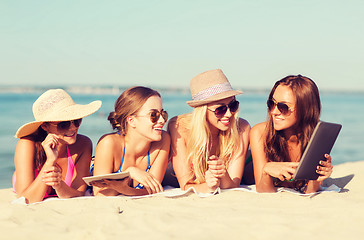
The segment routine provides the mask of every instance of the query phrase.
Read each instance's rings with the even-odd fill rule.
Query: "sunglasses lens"
[[[272,111],[277,104],[277,106],[278,110],[284,115],[288,114],[289,110],[289,106],[287,104],[283,103],[280,102],[276,103],[272,100],[271,99],[267,101],[267,106],[269,111]]]
[[[77,120],[73,120],[73,122],[74,126],[78,128],[81,124],[82,120],[83,119],[75,119]]]
[[[61,122],[57,124],[58,131],[59,130],[63,131],[66,130],[70,127],[71,122],[69,121],[63,121],[65,122]]]
[[[277,103],[277,107],[279,111],[283,114],[287,114],[289,112],[289,108],[286,104],[282,103]]]
[[[71,121],[64,121],[57,124],[57,129],[61,131],[64,131],[69,129],[71,125]],[[75,127],[78,128],[80,125],[82,121],[82,119],[77,119],[72,121]]]
[[[160,117],[160,113],[156,111],[152,112],[150,114],[150,119],[152,123],[156,123]]]
[[[161,112],[163,118],[166,123],[168,119],[168,112],[163,110],[162,113]]]
[[[269,111],[270,111],[274,108],[275,104],[274,101],[269,99],[268,101],[267,99],[267,106]]]
[[[238,110],[239,106],[239,102],[237,101],[233,101],[228,104],[230,105],[228,105],[231,112],[234,113]]]
[[[214,112],[216,117],[219,118],[223,117],[225,114],[227,110],[227,106],[222,106],[217,108],[216,108]]]

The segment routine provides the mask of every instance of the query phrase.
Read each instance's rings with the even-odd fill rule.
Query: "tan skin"
[[[291,159],[291,162],[269,162],[265,155],[264,146],[264,131],[266,126],[266,122],[255,125],[250,132],[250,141],[253,160],[256,188],[258,192],[276,192],[276,187],[274,187],[272,177],[280,179],[281,181],[290,180],[295,172],[302,154],[301,151],[301,146],[297,136],[294,130],[294,126],[296,122],[295,103],[295,96],[292,91],[288,86],[278,86],[272,98],[277,102],[285,102],[291,109],[290,114],[284,115],[278,110],[276,106],[272,109],[271,113],[273,117],[274,129],[283,131],[287,140],[289,155]],[[330,155],[325,154],[326,161],[320,161],[320,165],[317,168],[317,173],[321,175],[316,181],[309,181],[305,193],[311,193],[319,191],[321,187],[322,181],[330,177],[333,168]]]
[[[55,125],[58,122],[53,122],[53,124],[43,123],[41,127],[48,132],[46,139],[41,143],[44,149],[47,157],[46,161],[42,167],[38,176],[35,178],[34,169],[36,168],[33,157],[35,150],[35,143],[25,136],[19,140],[16,147],[14,160],[15,164],[16,181],[14,186],[17,193],[18,197],[25,197],[27,203],[32,203],[42,201],[46,193],[50,193],[55,192],[59,198],[67,198],[83,196],[86,189],[86,185],[82,179],[82,177],[88,176],[90,161],[92,153],[92,142],[88,137],[78,134],[78,128],[72,124],[68,130],[60,132]],[[64,181],[66,176],[68,165],[67,152],[66,145],[69,145],[69,150],[75,165],[75,169],[72,182],[70,188]]]
[[[161,184],[167,167],[170,142],[169,134],[162,130],[165,122],[161,115],[159,119],[156,123],[152,123],[149,118],[149,113],[154,110],[162,111],[162,101],[160,97],[156,96],[152,96],[146,102],[139,111],[136,116],[131,116],[127,118],[128,130],[125,136],[114,133],[104,135],[100,140],[96,148],[95,155],[94,176],[99,175],[113,173],[120,169],[124,147],[126,148],[122,171],[129,172],[130,177],[119,181],[115,180],[106,180],[92,182],[95,196],[115,196],[120,194],[132,196],[152,194],[163,191]],[[148,149],[150,153],[151,167],[150,172],[145,172],[148,165]],[[144,189],[134,189],[140,183],[144,185]]]
[[[200,184],[188,183],[190,174],[192,170],[187,161],[187,143],[189,135],[189,131],[176,124],[176,118],[171,119],[168,126],[168,129],[171,135],[172,147],[174,153],[172,157],[173,167],[181,189],[185,190],[191,187],[195,188],[199,192],[213,192],[219,187],[224,189],[238,187],[240,183],[244,169],[244,165],[246,157],[247,149],[249,142],[249,137],[250,125],[245,119],[239,119],[239,127],[241,131],[242,144],[241,151],[234,156],[233,157],[228,168],[226,168],[224,159],[219,159],[216,155],[218,145],[217,138],[220,131],[225,131],[229,129],[230,123],[233,115],[228,108],[224,116],[219,120],[212,111],[207,110],[207,118],[213,138],[211,153],[212,153],[208,161],[208,169],[205,174],[205,182]],[[207,104],[208,109],[214,110],[222,105],[226,105],[232,101],[234,97],[231,97]]]

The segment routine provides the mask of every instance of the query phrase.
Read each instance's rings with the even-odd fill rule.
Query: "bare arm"
[[[39,174],[35,179],[35,173],[34,171],[35,167],[34,163],[35,143],[32,141],[24,138],[19,140],[16,147],[14,161],[15,165],[15,169],[16,179],[14,188],[17,193],[18,197],[22,196],[26,198],[27,202],[30,203],[42,201],[47,191],[50,187],[45,184],[42,180],[42,174]]]
[[[224,189],[228,188],[239,187],[244,170],[245,164],[246,155],[249,144],[249,140],[250,126],[248,122],[246,120],[240,119],[239,124],[241,142],[240,151],[234,156],[233,156],[230,164],[227,170],[227,174],[224,175],[221,179],[221,183],[220,187]]]
[[[173,166],[177,179],[182,190],[185,190],[191,187],[195,188],[196,191],[201,192],[210,192],[217,188],[215,187],[209,187],[215,184],[211,182],[219,180],[211,175],[212,178],[210,182],[210,186],[206,182],[198,184],[194,183],[189,183],[190,178],[193,173],[192,169],[187,160],[187,150],[186,146],[187,146],[185,138],[186,138],[188,133],[182,127],[177,125],[176,121],[176,117],[170,120],[168,126],[168,131],[171,137],[171,153]]]
[[[260,123],[252,128],[250,132],[250,144],[253,161],[255,181],[256,185],[257,192],[275,192],[276,190],[273,184],[272,177],[263,170],[265,166],[268,162],[264,150],[264,142],[263,135],[265,123]]]
[[[332,162],[331,156],[329,154],[325,154],[326,161],[320,161],[319,166],[317,166],[317,173],[320,174],[319,178],[316,180],[312,180],[308,182],[306,190],[306,193],[313,193],[318,191],[321,190],[322,182],[326,179],[330,177],[333,171],[333,166],[331,162]]]
[[[115,145],[113,140],[111,136],[109,135],[104,135],[99,141],[96,147],[95,153],[94,166],[94,175],[96,176],[98,175],[109,174],[113,172],[114,164],[114,145]],[[93,191],[95,196],[99,195],[104,196],[115,196],[119,194],[118,192],[111,188],[107,187],[102,187],[101,185],[97,186],[98,185],[93,185]]]
[[[291,179],[298,165],[298,162],[269,162],[265,154],[264,147],[264,129],[267,123],[260,123],[253,127],[251,131],[250,139],[252,156],[253,158],[254,172],[256,184],[256,188],[258,192],[274,192],[277,190],[274,186],[272,177],[280,179],[282,181]]]

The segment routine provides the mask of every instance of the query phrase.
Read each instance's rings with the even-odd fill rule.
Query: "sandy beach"
[[[156,196],[138,199],[133,199],[125,197],[101,197],[79,198],[64,200],[53,200],[31,205],[10,204],[16,197],[11,189],[0,189],[0,225],[1,239],[42,239],[46,238],[57,239],[157,239],[288,239],[362,239],[364,235],[364,161],[341,164],[334,167],[334,172],[331,178],[326,181],[325,185],[334,184],[343,189],[339,192],[324,192],[311,196],[301,196],[287,192],[283,192],[271,194],[258,194],[253,192],[229,191],[212,196],[204,198],[192,193],[177,197]]]

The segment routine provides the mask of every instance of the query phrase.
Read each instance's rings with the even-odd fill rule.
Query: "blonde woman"
[[[14,160],[15,164],[15,172],[13,176],[13,187],[19,197],[24,197],[27,203],[39,202],[45,198],[50,197],[68,198],[73,197],[82,196],[86,190],[86,185],[82,177],[88,176],[92,152],[92,141],[87,137],[78,133],[79,128],[83,118],[97,111],[101,106],[101,101],[95,101],[89,104],[85,105],[76,104],[68,94],[63,89],[51,89],[42,94],[33,104],[33,113],[36,121],[28,123],[19,128],[15,136],[19,139],[16,147]]]
[[[95,153],[94,170],[94,175],[98,175],[121,172],[129,172],[130,177],[120,181],[114,180],[107,180],[92,182],[94,195],[105,196],[114,196],[119,194],[132,196],[156,193],[163,191],[161,184],[163,178],[167,167],[170,144],[170,138],[168,133],[162,130],[164,125],[168,118],[167,112],[163,109],[161,96],[158,92],[150,88],[138,86],[130,88],[120,95],[115,104],[115,111],[110,113],[108,118],[113,128],[118,131],[102,136],[97,145]]]
[[[186,103],[194,108],[193,112],[188,114],[178,116],[171,119],[168,125],[168,130],[171,136],[172,163],[179,185],[183,190],[193,186],[199,192],[210,192],[214,191],[219,187],[223,189],[237,187],[239,186],[243,175],[246,156],[249,143],[249,136],[250,126],[247,121],[238,117],[239,103],[234,96],[243,92],[233,90],[228,80],[220,68],[202,73],[193,78],[190,83],[191,92],[193,100]]]

